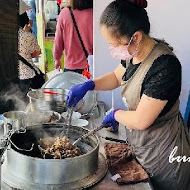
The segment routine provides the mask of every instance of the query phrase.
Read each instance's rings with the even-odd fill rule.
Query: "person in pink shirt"
[[[63,8],[59,16],[56,31],[54,42],[53,54],[55,63],[55,68],[57,69],[61,68],[61,57],[64,51],[65,58],[65,62],[64,71],[72,71],[77,72],[81,74],[87,66],[88,63],[80,41],[75,28],[71,15],[69,8]],[[83,42],[88,55],[93,55],[93,0],[72,0],[70,2],[76,22]]]

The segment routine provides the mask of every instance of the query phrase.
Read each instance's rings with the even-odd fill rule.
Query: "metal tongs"
[[[88,133],[84,134],[84,135],[73,142],[73,145],[75,145],[80,141],[84,139],[98,131],[102,129],[103,127],[104,129],[104,125],[103,124],[97,127],[92,130],[91,129]]]
[[[66,125],[67,126],[68,126],[66,133],[67,138],[69,134],[69,130],[70,128],[71,122],[73,111],[73,106],[70,107],[72,108],[69,108],[67,112],[68,112],[66,118],[66,123],[65,121]],[[47,90],[42,92],[45,94],[56,95],[61,95],[63,94],[56,92]],[[61,136],[64,136],[63,131],[61,132]]]
[[[69,131],[71,123],[73,112],[73,108],[74,108],[72,104],[71,108],[69,108],[67,112],[68,112],[66,119],[67,130],[66,131],[66,136],[69,137]],[[62,131],[61,136],[63,136],[63,132]]]

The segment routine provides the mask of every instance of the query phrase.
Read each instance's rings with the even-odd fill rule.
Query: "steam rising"
[[[2,94],[2,99],[6,102],[12,102],[13,106],[13,110],[21,111],[25,111],[26,108],[28,104],[29,100],[23,92],[22,93],[18,86],[19,85],[11,84],[9,89],[5,91],[3,96]]]

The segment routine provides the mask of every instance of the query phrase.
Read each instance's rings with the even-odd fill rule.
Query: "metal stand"
[[[1,171],[2,165],[4,161],[4,157],[2,156],[1,155],[0,162],[0,190],[1,190]]]
[[[18,130],[9,130],[6,135],[2,136],[4,137],[0,140],[0,190],[1,190],[1,167],[4,161],[3,155],[4,153],[7,149],[10,144],[11,144],[17,148],[18,150],[22,150],[24,149],[19,149],[13,142],[12,144],[11,138],[12,134],[16,133],[14,132],[21,133],[25,133],[26,131],[26,129],[22,129]],[[30,150],[24,150],[27,151],[31,151],[33,147],[33,144]]]
[[[7,148],[9,143],[8,138],[3,138],[2,140],[1,138],[0,147],[0,190],[1,190],[1,171],[2,165],[4,160],[3,155]]]

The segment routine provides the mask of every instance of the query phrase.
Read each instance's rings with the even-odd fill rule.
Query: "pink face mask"
[[[138,54],[138,44],[137,47],[134,53],[131,55],[128,50],[129,45],[130,45],[133,38],[133,36],[132,36],[129,42],[129,44],[125,47],[120,48],[122,47],[115,47],[112,45],[110,45],[109,50],[110,50],[110,54],[111,54],[113,58],[121,60],[131,60],[132,58],[137,56]]]

